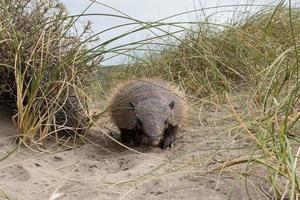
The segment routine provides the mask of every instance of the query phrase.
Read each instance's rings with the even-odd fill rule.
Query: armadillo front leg
[[[160,145],[161,148],[164,149],[169,148],[167,147],[172,148],[175,144],[176,140],[176,136],[178,128],[178,125],[175,126],[169,125],[169,127],[165,130],[164,137]]]
[[[140,131],[136,129],[135,132],[135,133],[132,139],[134,145],[137,146],[141,145],[143,140],[143,132]]]
[[[121,142],[126,144],[130,144],[132,141],[135,146],[139,146],[142,142],[142,137],[140,133],[139,134],[138,130],[134,129],[120,129],[121,133]]]
[[[120,129],[121,135],[120,134],[121,140],[121,142],[127,144],[129,144],[133,139],[135,132],[135,130],[133,129]]]

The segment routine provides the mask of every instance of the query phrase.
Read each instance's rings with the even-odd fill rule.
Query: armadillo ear
[[[137,119],[137,127],[138,129],[142,129],[143,125],[141,120]]]
[[[173,107],[174,109],[175,103],[173,100],[169,105],[169,106],[172,111]]]
[[[129,103],[132,108],[132,110],[134,110],[136,105],[132,102],[129,102]]]

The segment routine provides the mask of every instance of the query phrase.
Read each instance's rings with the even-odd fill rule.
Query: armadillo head
[[[134,112],[136,117],[138,130],[143,133],[143,142],[149,145],[158,146],[163,138],[164,133],[165,129],[169,126],[169,120],[172,115],[172,110],[175,105],[174,101],[170,102],[166,100],[162,99],[147,99],[140,102],[135,105],[133,103],[134,108]]]

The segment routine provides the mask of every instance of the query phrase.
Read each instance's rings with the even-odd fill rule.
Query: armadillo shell
[[[132,129],[136,127],[137,121],[133,112],[132,104],[137,104],[142,101],[149,98],[155,98],[162,99],[162,101],[175,102],[174,112],[174,116],[171,117],[169,123],[175,125],[179,124],[186,113],[186,105],[184,95],[177,87],[168,82],[160,80],[150,79],[142,79],[140,80],[133,80],[120,83],[112,93],[110,97],[109,102],[111,106],[110,112],[112,121],[116,125],[120,128],[128,129]],[[154,107],[156,105],[150,105]]]

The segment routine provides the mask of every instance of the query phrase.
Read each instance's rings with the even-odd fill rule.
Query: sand
[[[95,128],[85,136],[92,142],[86,142],[72,149],[58,151],[51,153],[35,151],[22,147],[7,158],[0,162],[0,191],[12,199],[27,200],[52,200],[56,199],[63,200],[80,200],[84,199],[93,200],[113,200],[117,199],[136,200],[140,199],[153,200],[175,199],[194,200],[198,199],[209,200],[225,199],[238,200],[249,199],[248,194],[254,199],[268,199],[261,191],[267,189],[267,185],[262,178],[244,178],[241,173],[245,171],[245,165],[241,165],[221,171],[213,170],[227,164],[233,158],[240,158],[250,153],[252,145],[250,140],[230,131],[236,123],[226,109],[214,107],[203,111],[199,120],[182,127],[175,147],[167,150],[162,150],[158,148],[142,147],[135,148],[140,154],[127,149],[112,141],[99,130]],[[8,113],[2,110],[0,114],[0,159],[14,148],[12,141],[17,132]],[[254,167],[251,173],[262,172]],[[111,124],[104,118],[105,122],[109,128]],[[114,138],[118,139],[118,134],[111,134]],[[111,132],[104,129],[107,133]]]

